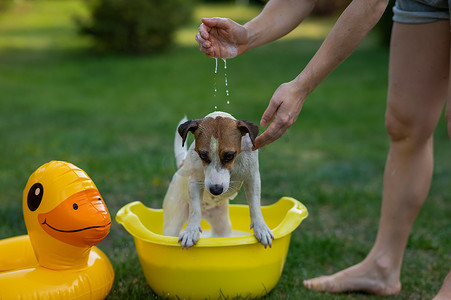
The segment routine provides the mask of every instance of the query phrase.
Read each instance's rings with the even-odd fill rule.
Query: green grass
[[[225,95],[223,63],[219,61],[219,73],[214,75],[215,60],[205,58],[186,37],[193,37],[200,21],[196,20],[180,31],[178,44],[166,53],[150,57],[100,56],[89,53],[89,41],[76,35],[72,20],[73,14],[84,14],[80,1],[21,1],[12,6],[10,11],[0,17],[0,221],[0,239],[26,233],[21,206],[22,191],[30,174],[43,163],[53,159],[69,161],[85,170],[98,186],[113,218],[120,207],[132,201],[139,200],[151,207],[159,208],[172,175],[176,168],[172,152],[172,141],[176,124],[185,114],[192,118],[202,117],[217,107],[240,118],[258,122],[272,94],[278,85],[291,79],[299,73],[321,43],[321,39],[301,34],[261,47],[227,62],[229,98]],[[261,150],[262,202],[269,205],[284,195],[295,197],[306,205],[310,215],[293,234],[286,265],[279,283],[266,299],[378,299],[378,297],[359,293],[336,295],[310,292],[302,287],[303,279],[337,271],[363,259],[370,248],[375,237],[379,215],[383,168],[388,145],[384,125],[388,54],[386,50],[375,45],[370,37],[346,62],[330,75],[308,99],[297,122],[280,140]],[[433,183],[428,200],[416,223],[407,248],[402,273],[403,292],[389,299],[424,299],[433,297],[450,268],[451,230],[449,225],[451,190],[451,157],[445,123],[442,117],[435,135],[435,166]],[[115,269],[115,282],[108,299],[141,299],[155,297],[146,283],[138,262],[131,236],[113,221],[110,235],[98,245],[108,255]],[[235,16],[242,21],[258,13],[258,8],[202,5],[195,16]],[[309,19],[306,24],[322,37],[324,30],[333,21]],[[236,202],[246,201],[241,193]],[[215,84],[219,91],[214,95]]]

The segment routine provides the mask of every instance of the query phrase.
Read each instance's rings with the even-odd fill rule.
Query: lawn
[[[253,50],[237,58],[228,60],[226,71],[221,60],[215,75],[215,60],[207,58],[198,51],[193,40],[201,16],[228,16],[243,22],[258,14],[259,7],[214,6],[200,5],[196,10],[196,20],[178,32],[176,45],[168,52],[152,56],[134,57],[90,54],[88,40],[77,35],[72,20],[73,15],[86,13],[80,1],[18,1],[6,14],[0,15],[0,231],[0,239],[26,233],[21,206],[22,192],[29,175],[42,164],[54,159],[69,161],[86,171],[97,185],[113,218],[120,207],[132,201],[141,201],[149,207],[159,208],[173,173],[176,169],[172,151],[173,137],[177,123],[185,114],[190,118],[200,118],[217,108],[231,113],[238,118],[258,122],[272,94],[278,85],[295,77],[315,52],[333,20],[310,19],[288,38]],[[298,199],[309,209],[309,216],[293,234],[285,268],[279,283],[265,299],[378,299],[378,297],[359,293],[336,295],[310,292],[302,287],[303,279],[337,271],[363,259],[375,239],[379,215],[383,169],[388,145],[384,124],[388,53],[371,35],[350,58],[327,78],[309,98],[296,124],[279,140],[260,151],[263,204],[272,204],[284,195]],[[402,272],[403,292],[389,299],[428,299],[434,295],[451,266],[451,229],[449,225],[451,190],[451,157],[445,122],[442,117],[435,135],[435,164],[433,184],[426,204],[414,226],[405,256]],[[116,279],[108,299],[133,299],[156,298],[146,283],[138,262],[132,238],[121,226],[113,222],[109,236],[98,245],[108,256],[115,269]],[[227,73],[229,96],[225,95],[225,73]],[[235,202],[244,203],[243,194]]]

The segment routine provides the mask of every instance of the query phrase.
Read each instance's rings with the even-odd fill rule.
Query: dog
[[[193,246],[198,242],[202,229],[200,225],[202,217],[211,225],[211,237],[227,237],[232,235],[232,229],[229,214],[229,200],[233,200],[243,185],[250,211],[251,222],[250,226],[257,240],[266,247],[271,246],[274,235],[265,222],[261,212],[260,203],[261,185],[258,161],[258,150],[253,151],[254,141],[259,131],[258,126],[251,122],[242,120],[237,120],[230,114],[223,112],[214,112],[201,119],[187,120],[186,116],[179,124],[174,143],[174,150],[178,169],[173,177],[163,202],[164,221],[163,228],[163,234],[167,236],[178,236],[182,247],[187,249]],[[194,134],[195,140],[188,149],[186,141],[189,132]],[[187,221],[186,227],[181,233],[181,229]]]

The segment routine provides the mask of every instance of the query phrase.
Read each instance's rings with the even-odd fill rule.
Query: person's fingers
[[[213,47],[208,47],[206,48],[200,48],[200,49],[206,56],[212,58],[210,57],[214,57],[214,51]]]
[[[198,42],[199,46],[203,46],[202,45],[201,39],[203,38],[201,38],[199,33],[197,33],[195,37],[195,40]]]
[[[256,150],[261,148],[265,146],[269,143],[269,137],[264,133],[261,134],[261,135],[256,138],[254,142],[255,146],[253,146],[252,150]]]
[[[255,149],[258,149],[263,147],[273,142],[283,135],[283,133],[287,130],[285,129],[280,127],[273,121],[267,129],[259,136],[255,139]]]
[[[268,105],[268,106],[262,116],[260,123],[261,126],[265,126],[268,125],[271,120],[274,116],[280,105],[280,104],[275,102],[272,98],[271,100]]]
[[[206,40],[209,38],[209,31],[210,29],[203,23],[200,25],[198,30],[201,37]]]
[[[202,38],[199,33],[195,36],[195,40],[198,42],[199,46],[199,50],[203,52],[207,57],[214,57],[214,49],[212,46],[210,41],[207,41]]]
[[[211,47],[211,42],[202,38],[202,36],[198,33],[197,35],[196,33],[195,39],[198,43],[200,47],[207,48]]]
[[[211,27],[216,27],[220,29],[227,29],[229,26],[228,19],[224,18],[215,17],[213,18],[202,18],[202,23],[206,25],[208,27],[213,28]]]

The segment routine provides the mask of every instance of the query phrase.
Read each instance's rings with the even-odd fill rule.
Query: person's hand
[[[287,130],[297,119],[305,100],[306,94],[302,93],[297,86],[295,81],[282,84],[278,87],[270,101],[268,106],[263,115],[260,124],[262,126],[266,126],[269,122],[270,124],[267,129],[259,136],[255,140],[255,149],[261,148],[268,144],[269,144],[281,137]],[[271,121],[274,116],[274,119]]]
[[[244,26],[237,23],[229,19],[221,18],[203,18],[202,23],[199,28],[199,31],[196,36],[196,40],[199,44],[199,48],[207,57],[222,58],[231,58],[241,54],[246,51],[248,39],[247,38],[247,31]]]

